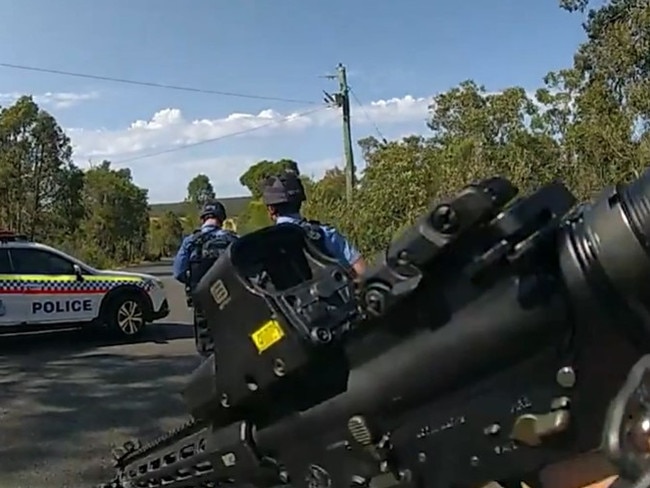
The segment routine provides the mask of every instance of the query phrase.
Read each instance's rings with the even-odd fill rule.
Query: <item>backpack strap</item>
[[[317,242],[321,245],[324,239],[324,234],[320,222],[314,220],[300,219],[297,223],[306,233],[309,239]]]
[[[192,234],[192,247],[197,247],[203,245],[206,241],[211,240],[215,240],[223,242],[225,244],[229,244],[236,240],[238,236],[232,232],[226,229],[215,229],[209,232],[202,232],[201,228],[197,228]],[[220,233],[215,236],[216,232]]]
[[[220,238],[226,242],[231,243],[235,241],[239,238],[239,236],[233,232],[227,229],[221,229],[221,235],[218,237]]]
[[[195,250],[196,249],[203,244],[204,236],[200,228],[195,230],[194,230],[191,235],[190,244],[189,246],[191,251]]]

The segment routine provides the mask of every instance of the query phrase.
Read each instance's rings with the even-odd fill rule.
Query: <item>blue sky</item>
[[[559,10],[556,0],[471,0],[460,2],[433,0],[332,0],[325,2],[302,0],[108,0],[1,0],[0,62],[206,89],[321,102],[323,89],[335,91],[335,82],[319,76],[333,72],[339,61],[347,65],[349,82],[364,108],[353,102],[353,138],[377,135],[370,118],[388,139],[414,133],[426,133],[426,107],[432,96],[470,78],[495,91],[515,84],[534,91],[547,71],[570,65],[574,50],[584,38],[580,16]],[[75,158],[82,167],[105,158],[132,169],[136,183],[149,189],[151,202],[178,201],[185,196],[187,182],[200,171],[209,175],[220,197],[246,194],[237,179],[249,164],[260,159],[293,158],[299,162],[303,173],[319,176],[328,167],[342,164],[341,123],[334,109],[299,115],[319,105],[260,100],[151,88],[19,70],[0,68],[0,103],[7,104],[18,94],[33,94],[69,133],[76,148]],[[157,156],[133,159],[160,151],[223,136],[220,140]],[[232,138],[233,133],[265,125],[258,130]]]

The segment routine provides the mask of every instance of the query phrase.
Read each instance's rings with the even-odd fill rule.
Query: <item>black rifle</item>
[[[336,261],[323,255],[297,225],[277,225],[242,237],[207,271],[192,297],[206,314],[217,351],[193,373],[183,395],[192,418],[186,425],[146,445],[128,443],[116,457],[118,475],[109,487],[215,487],[226,483],[260,488],[286,485],[311,488],[412,486],[417,487],[472,487],[496,480],[508,487],[521,480],[534,487],[543,466],[598,448],[608,404],[625,380],[628,371],[648,347],[650,291],[650,171],[631,183],[606,189],[591,205],[580,204],[561,182],[552,182],[526,197],[516,198],[517,190],[507,179],[493,178],[469,186],[431,209],[374,261],[373,268],[356,284]]]

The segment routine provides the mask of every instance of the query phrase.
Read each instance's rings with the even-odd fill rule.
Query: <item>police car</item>
[[[25,237],[10,232],[0,231],[0,333],[29,331],[60,327],[96,325],[106,326],[121,336],[133,337],[139,334],[147,323],[163,318],[170,313],[163,283],[153,276],[122,271],[98,270],[59,250],[30,240]]]

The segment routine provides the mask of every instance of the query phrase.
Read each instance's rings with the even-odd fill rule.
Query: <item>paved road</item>
[[[148,437],[156,435],[178,424],[186,415],[179,393],[188,375],[197,365],[190,324],[190,316],[185,306],[182,287],[171,279],[168,264],[136,269],[157,275],[164,281],[170,301],[171,316],[153,325],[138,344],[110,343],[87,332],[71,331],[21,337],[0,338],[0,488],[77,488],[90,487],[112,476],[110,449],[133,437]]]

